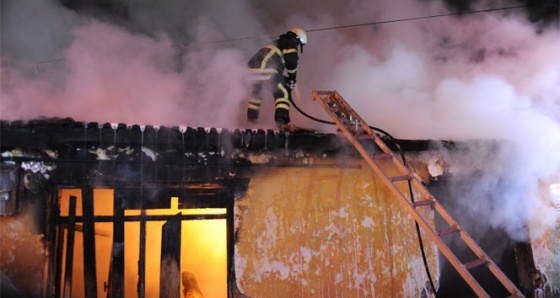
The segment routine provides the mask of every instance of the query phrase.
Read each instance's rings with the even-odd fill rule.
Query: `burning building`
[[[415,229],[413,217],[400,205],[381,179],[340,135],[308,131],[290,132],[251,130],[127,125],[77,122],[71,119],[46,119],[26,122],[2,122],[2,281],[3,296],[10,297],[158,297],[177,297],[182,292],[185,297],[282,297],[300,295],[308,297],[379,296],[431,296],[433,286],[445,295],[473,295],[460,281],[438,257],[438,248]],[[496,238],[481,244],[501,258],[498,263],[526,294],[543,293],[549,297],[555,290],[554,269],[547,267],[547,275],[537,268],[530,243],[508,243],[509,239],[498,231],[486,234]],[[448,182],[449,171],[439,158],[436,163],[438,142],[393,140],[392,147],[405,155],[416,178],[435,192]],[[489,272],[472,272],[490,295],[504,295],[504,288],[488,279]],[[435,217],[434,208],[421,211],[439,235],[453,234]],[[552,251],[555,240],[546,236],[538,241]],[[469,254],[459,252],[458,256],[468,265]],[[462,149],[453,143],[444,143],[451,151]],[[409,192],[407,198],[414,200],[414,192]],[[412,191],[403,185],[400,192]],[[458,240],[447,241],[451,247]]]
[[[254,1],[201,1],[154,3],[136,0],[35,2],[2,0],[2,73],[0,101],[0,280],[3,297],[155,297],[159,296],[214,297],[334,297],[429,296],[433,286],[439,297],[471,296],[472,289],[433,240],[441,237],[492,296],[505,296],[503,287],[490,279],[481,262],[460,248],[457,230],[438,214],[439,203],[423,201],[432,194],[523,294],[555,296],[559,290],[558,183],[560,134],[558,108],[559,71],[557,1],[374,1],[323,1],[320,5],[289,0],[265,5]],[[244,121],[248,93],[246,58],[257,48],[293,25],[307,29],[310,38],[297,75],[302,95],[294,100],[304,110],[322,116],[319,105],[306,97],[313,90],[339,90],[367,121],[392,133],[396,138],[379,133],[412,173],[394,189],[378,171],[393,174],[390,161],[379,159],[377,172],[344,133],[293,112],[292,122],[314,130],[280,131],[262,115],[262,122],[253,127]],[[405,184],[412,179],[429,192],[411,191]],[[423,231],[416,228],[417,216],[416,209],[423,219]],[[374,146],[364,149],[370,153],[380,149]]]

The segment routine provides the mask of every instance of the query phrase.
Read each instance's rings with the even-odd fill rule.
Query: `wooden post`
[[[114,208],[113,235],[112,258],[110,273],[109,289],[111,298],[124,298],[124,211],[122,205],[122,194],[115,192],[114,201]]]
[[[95,231],[93,199],[93,189],[90,187],[82,187],[82,204],[83,226],[83,251],[84,287],[84,293],[86,298],[97,298],[97,289],[96,266]]]
[[[48,258],[47,279],[44,297],[49,297],[55,294],[56,283],[55,285],[57,265],[57,246],[57,235],[62,229],[55,224],[57,222],[59,214],[58,201],[58,197],[59,193],[58,188],[55,187],[50,193],[48,200],[46,225],[47,227],[47,240]]]
[[[141,212],[140,227],[140,238],[139,249],[138,272],[138,282],[137,289],[139,298],[145,298],[145,276],[146,240],[146,210],[142,208]]]
[[[226,212],[226,236],[227,238],[226,243],[227,251],[226,249],[227,259],[227,281],[228,297],[233,297],[237,290],[237,285],[235,273],[234,262],[234,247],[235,249],[234,236],[235,231],[234,222],[234,198],[233,192],[229,194]]]
[[[180,218],[181,212],[176,216],[171,218],[163,225],[162,230],[161,258],[160,269],[160,297],[180,297],[180,286],[181,282],[180,265],[181,237],[181,222]]]
[[[64,298],[71,298],[72,286],[73,257],[74,251],[75,222],[76,210],[76,196],[70,196],[69,207],[69,211],[67,229],[67,241],[66,258],[65,267],[64,290]]]

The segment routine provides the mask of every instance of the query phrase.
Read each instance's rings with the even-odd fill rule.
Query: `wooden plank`
[[[56,224],[59,213],[57,206],[58,198],[58,188],[54,188],[54,190],[50,193],[48,198],[47,221],[49,223],[47,233],[48,245],[47,243],[48,251],[48,264],[46,280],[46,288],[45,290],[46,296],[50,296],[54,295],[55,290],[56,286],[55,281],[57,266],[57,239],[58,230]]]
[[[113,203],[114,216],[113,214],[113,235],[112,258],[110,273],[110,279],[109,283],[110,287],[109,292],[111,298],[124,298],[124,256],[124,211],[122,207],[122,197],[115,192]]]
[[[62,268],[62,264],[64,240],[64,234],[65,228],[68,224],[59,224],[58,227],[57,238],[55,262],[55,266],[54,289],[54,297],[60,297],[61,288]]]
[[[234,262],[234,258],[233,258],[235,247],[235,239],[234,210],[234,198],[232,193],[228,200],[229,201],[227,210],[226,231],[227,243],[226,241],[227,249],[226,253],[227,257],[227,283],[228,293],[232,293],[237,289],[237,285],[235,273]]]
[[[109,222],[111,223],[117,220],[122,220],[126,222],[138,222],[144,219],[141,215],[136,216],[132,216],[127,216],[118,217],[112,216],[95,216],[94,218],[95,222]],[[221,214],[186,214],[180,215],[181,220],[205,220],[222,219],[226,219],[226,213]],[[149,221],[165,221],[174,216],[175,215],[145,215],[144,220]],[[68,223],[68,217],[60,217],[59,223]],[[75,216],[75,222],[83,222],[83,216]]]
[[[137,290],[139,298],[145,298],[145,284],[146,250],[146,210],[142,208],[140,218],[140,238],[139,249],[138,272],[138,281]]]
[[[74,247],[75,229],[76,200],[76,196],[70,196],[69,201],[69,207],[67,229],[67,239],[66,244],[67,246],[66,251],[65,272],[63,298],[72,298],[72,284],[73,262]]]
[[[84,293],[86,298],[97,298],[96,257],[95,234],[94,212],[93,201],[93,189],[90,187],[82,187],[82,203],[83,225],[83,255],[84,283]]]
[[[180,297],[180,288],[181,282],[180,263],[181,241],[181,227],[180,212],[176,217],[171,218],[163,225],[162,230],[161,256],[160,271],[160,297]]]
[[[538,290],[539,290],[536,286],[535,281],[542,277],[542,275],[536,267],[533,254],[533,250],[530,242],[520,242],[515,245],[514,249],[516,264],[517,262],[517,271],[520,288],[522,288],[527,297],[532,296],[537,296]]]

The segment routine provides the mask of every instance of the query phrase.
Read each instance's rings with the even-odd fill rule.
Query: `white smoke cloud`
[[[324,42],[323,49],[336,44],[342,58],[335,57],[331,68],[317,73],[328,73],[329,90],[336,89],[369,124],[387,131],[397,138],[412,139],[442,139],[462,141],[472,144],[472,140],[496,140],[499,146],[476,142],[467,150],[460,152],[466,156],[453,155],[449,161],[459,180],[469,178],[464,183],[470,187],[457,196],[460,200],[452,214],[461,218],[460,223],[476,236],[483,235],[488,227],[505,229],[514,240],[528,240],[527,220],[541,227],[554,227],[559,216],[549,203],[550,199],[538,192],[539,181],[555,177],[560,169],[560,156],[554,151],[560,144],[560,58],[555,53],[560,51],[559,34],[556,28],[538,34],[533,26],[515,13],[509,13],[508,18],[498,13],[408,22],[394,26],[381,25],[378,29],[370,31],[369,39],[358,38],[364,42]],[[435,6],[421,11],[427,15],[433,14],[440,9]],[[476,229],[468,228],[473,218],[477,218]]]
[[[224,33],[217,30],[212,22],[205,18],[189,19],[182,31],[172,36],[163,31],[165,26],[158,24],[150,34],[139,33],[149,29],[133,24],[122,28],[115,23],[84,16],[73,16],[77,21],[69,28],[65,28],[64,40],[72,40],[68,43],[43,43],[31,44],[19,42],[18,36],[25,41],[23,34],[31,33],[29,37],[33,40],[33,32],[21,32],[14,26],[7,32],[8,40],[14,42],[4,48],[2,59],[2,101],[0,116],[5,120],[28,119],[40,117],[71,117],[79,121],[118,122],[132,124],[211,126],[230,126],[238,122],[241,104],[247,96],[246,75],[246,58],[239,49],[225,47],[211,41],[224,39]],[[43,25],[49,27],[47,20],[54,19],[64,9],[51,7],[43,12],[50,13],[50,18],[44,17],[30,27],[39,28]],[[12,8],[24,15],[35,13],[20,6],[26,6],[24,1]],[[56,34],[60,27],[58,23],[49,28]],[[146,18],[141,9],[132,14]],[[190,42],[184,42],[180,37],[189,36]],[[38,54],[37,48],[45,50]]]
[[[300,58],[298,85],[302,98],[296,98],[296,104],[311,115],[329,120],[318,104],[310,99],[311,90],[337,90],[369,124],[390,132],[394,137],[411,139],[496,140],[504,145],[486,163],[475,192],[467,193],[466,197],[474,198],[483,193],[482,201],[470,202],[473,212],[494,226],[506,228],[515,239],[527,237],[520,226],[527,217],[554,218],[532,214],[538,180],[549,178],[559,170],[560,160],[554,149],[560,146],[560,46],[558,29],[552,28],[539,34],[519,10],[427,19],[386,24],[350,27],[333,30],[312,30],[349,25],[450,13],[439,1],[365,1],[302,3],[293,0],[266,4],[256,1],[223,1],[217,4],[206,1],[169,1],[165,4],[134,0],[109,2],[122,9],[118,20],[92,13],[86,16],[64,8],[51,0],[38,6],[32,1],[2,2],[2,85],[0,107],[0,118],[4,120],[29,119],[44,116],[71,117],[75,120],[135,124],[245,127],[245,99],[248,94],[246,61],[260,46],[291,27],[298,26],[309,30],[309,42]],[[291,119],[295,124],[328,132],[335,128],[314,122],[293,111]],[[271,112],[263,111],[262,128],[272,128]],[[472,148],[472,161],[488,151],[484,148]],[[272,97],[263,108],[272,110]],[[487,3],[481,0],[479,9],[487,8]],[[471,161],[470,168],[463,167],[461,171],[474,171]],[[457,161],[455,167],[470,165]],[[491,192],[504,195],[489,198]]]

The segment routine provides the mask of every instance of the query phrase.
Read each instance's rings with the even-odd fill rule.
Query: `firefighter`
[[[293,28],[271,43],[264,46],[255,53],[248,63],[254,77],[253,88],[248,103],[247,117],[249,122],[255,122],[258,118],[262,101],[261,92],[263,88],[272,92],[275,102],[275,109],[274,118],[277,125],[281,128],[286,127],[290,121],[289,111],[290,107],[291,92],[296,82],[298,61],[298,47],[299,45],[303,54],[303,47],[307,42],[307,37],[305,31],[300,28]],[[283,74],[285,70],[287,75]]]

